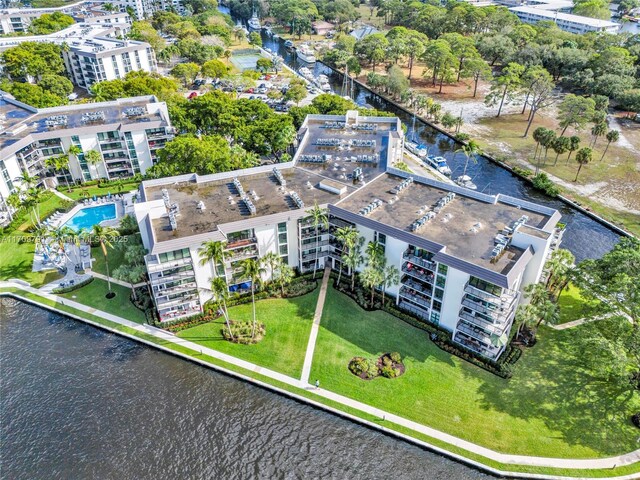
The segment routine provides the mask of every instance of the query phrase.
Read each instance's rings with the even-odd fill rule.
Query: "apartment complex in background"
[[[555,210],[503,195],[490,196],[395,169],[391,166],[402,158],[404,137],[398,118],[364,117],[353,111],[344,116],[308,115],[298,134],[298,148],[292,162],[206,176],[189,175],[146,181],[141,185],[141,200],[134,208],[145,246],[149,252],[145,259],[160,320],[167,321],[199,313],[209,297],[210,278],[223,275],[232,293],[250,288],[250,280],[243,278],[237,263],[246,258],[259,258],[272,251],[301,272],[310,271],[318,258],[318,268],[342,269],[341,246],[334,236],[337,227],[354,226],[368,243],[376,241],[383,246],[387,263],[396,266],[401,273],[400,283],[386,288],[399,307],[426,322],[437,324],[450,331],[455,342],[488,358],[497,358],[504,350],[524,285],[539,281],[546,258],[561,240],[556,225],[561,215]],[[225,242],[225,265],[200,264],[199,248],[208,240]],[[317,229],[308,218],[307,210],[315,204],[328,208],[330,226]]]
[[[157,70],[157,64],[153,50],[148,43],[130,40],[122,40],[118,38],[127,33],[130,28],[130,23],[77,23],[63,30],[49,35],[5,37],[0,39],[0,52],[25,42],[49,42],[64,46],[62,54],[66,70],[69,77],[77,86],[87,89],[94,83],[101,81],[122,78],[130,71],[145,71],[152,72]]]
[[[113,179],[130,177],[137,173],[144,173],[155,161],[157,153],[173,135],[166,104],[151,96],[127,98],[115,101],[38,109],[14,100],[10,95],[0,91],[0,196],[2,200],[22,187],[18,177],[25,171],[40,178],[40,182],[52,187],[60,183],[85,181],[101,178]],[[69,156],[69,169],[55,172],[46,167],[46,159],[63,155]],[[92,149],[100,153],[101,161],[94,165],[88,163],[84,155]],[[68,154],[72,144],[82,151],[77,156]],[[1,201],[0,208],[8,208]]]
[[[621,25],[614,22],[576,15],[564,13],[558,9],[552,9],[544,8],[545,4],[540,5],[514,7],[509,9],[513,13],[524,23],[531,24],[535,24],[541,21],[552,21],[561,29],[568,32],[576,34],[583,34],[589,32],[597,32],[616,33],[620,30]]]

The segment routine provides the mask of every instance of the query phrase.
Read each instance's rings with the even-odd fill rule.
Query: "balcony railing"
[[[453,340],[462,345],[466,348],[489,358],[494,359],[498,357],[502,350],[502,348],[498,347],[488,346],[484,345],[480,342],[474,338],[470,337],[462,332],[457,332]]]
[[[250,238],[246,238],[237,240],[232,242],[228,242],[226,246],[226,250],[236,249],[236,248],[257,244],[257,240],[254,236]]]
[[[424,270],[420,267],[414,266],[411,262],[406,262],[402,267],[402,272],[415,278],[421,281],[432,285],[434,281],[434,274]]]
[[[518,295],[518,292],[513,290],[503,290],[498,295],[475,287],[468,282],[466,282],[464,290],[466,292],[498,306],[508,307]]]
[[[335,218],[329,218],[329,223],[338,227],[354,227],[354,224],[345,221],[341,219],[333,217]]]
[[[321,258],[328,256],[330,252],[326,251],[319,251],[321,252],[317,252],[317,258],[315,252],[300,256],[302,261],[313,260]]]
[[[189,264],[192,264],[192,258],[188,257],[183,258],[162,263],[157,260],[157,257],[153,256],[146,256],[147,264],[148,273],[152,273],[178,267]]]
[[[400,290],[400,296],[406,300],[410,301],[428,309],[432,308],[431,307],[431,303],[430,298],[426,298],[421,296],[406,288],[402,287]]]
[[[157,298],[159,297],[176,294],[177,293],[194,291],[198,287],[194,280],[193,282],[184,283],[176,286],[164,289],[155,289],[154,292]]]
[[[458,316],[462,320],[471,324],[478,326],[495,334],[501,335],[506,329],[508,322],[501,322],[499,321],[493,322],[484,318],[470,314],[461,309]]]
[[[408,252],[410,251],[405,251],[403,255],[403,259],[404,259],[415,265],[420,267],[425,268],[435,273],[436,269],[436,263],[414,255]]]
[[[330,240],[322,240],[317,242],[315,241],[301,244],[301,250],[306,251],[304,250],[309,250],[317,247],[319,248],[325,246],[330,245]]]
[[[199,303],[196,307],[192,307],[187,309],[176,309],[174,308],[163,311],[159,310],[160,318],[161,321],[165,321],[176,320],[185,317],[197,314],[201,312],[201,307],[200,309]]]
[[[158,310],[167,309],[165,308],[173,307],[192,302],[198,298],[197,294],[191,294],[189,295],[182,296],[179,298],[162,300],[156,297],[156,303]]]
[[[430,321],[430,311],[409,302],[401,298],[399,303],[399,307],[411,313],[428,321]]]
[[[465,296],[461,303],[465,306],[473,310],[487,315],[499,322],[506,322],[510,315],[514,310],[513,308],[506,309],[502,310],[498,309],[492,309],[480,303],[474,301]]]
[[[432,296],[433,288],[432,284],[426,284],[415,281],[410,278],[412,277],[405,276],[401,282],[403,286],[411,289],[421,294],[426,295],[430,297]]]
[[[186,279],[191,279],[195,280],[195,275],[192,269],[187,271],[180,272],[160,277],[156,277],[157,274],[152,274],[150,278],[151,284],[154,286],[160,285],[174,281]]]
[[[458,332],[462,332],[478,340],[482,343],[486,345],[490,345],[491,340],[490,339],[492,334],[488,332],[479,327],[470,325],[464,322],[458,322],[456,329]]]

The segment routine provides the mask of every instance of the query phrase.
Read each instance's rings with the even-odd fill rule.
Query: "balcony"
[[[461,309],[458,316],[460,320],[463,320],[469,324],[478,326],[494,334],[500,335],[505,332],[506,329],[510,322],[493,322],[475,315],[470,314]]]
[[[405,276],[401,281],[402,286],[413,290],[421,294],[431,297],[433,290],[433,284],[426,284],[415,281],[411,277]]]
[[[319,259],[328,256],[330,252],[326,251],[322,251],[315,253],[311,253],[304,255],[301,256],[301,259],[303,262],[308,261],[312,261],[316,259],[317,258]]]
[[[454,341],[462,345],[466,348],[479,354],[487,357],[492,359],[496,359],[502,351],[502,347],[498,347],[488,346],[483,344],[474,338],[467,335],[463,332],[457,332],[454,337]]]
[[[512,308],[508,309],[492,309],[480,303],[474,301],[465,296],[462,301],[462,305],[467,307],[477,312],[479,312],[489,316],[494,319],[498,322],[503,323],[507,321],[510,315],[516,310]]]
[[[434,273],[428,272],[430,271],[425,271],[422,267],[416,266],[410,262],[405,262],[402,267],[402,272],[432,286],[434,281]]]
[[[483,300],[491,303],[499,307],[506,308],[510,307],[513,302],[518,296],[518,291],[503,289],[499,295],[475,287],[468,282],[467,282],[464,289],[465,293],[468,293],[482,299]]]
[[[147,134],[147,138],[150,140],[155,139],[160,139],[168,137],[172,134],[171,133],[165,132],[161,132],[157,133]]]
[[[178,306],[187,303],[191,302],[198,299],[198,295],[194,292],[193,294],[185,295],[178,298],[161,300],[156,296],[156,303],[158,310],[166,309],[172,307]]]
[[[491,334],[481,328],[476,326],[470,325],[464,322],[458,322],[456,329],[459,332],[461,332],[479,341],[485,345],[491,345],[490,341]]]
[[[159,262],[156,256],[151,255],[144,258],[147,260],[147,268],[149,273],[153,273],[163,271],[168,269],[175,268],[185,265],[192,265],[192,259],[188,257],[163,263]]]
[[[257,247],[257,238],[253,237],[250,237],[232,241],[233,242],[228,242],[226,246],[226,250],[231,250],[252,245],[256,245]]]
[[[331,243],[331,241],[327,239],[328,240],[313,241],[301,244],[300,248],[304,251],[312,249],[318,247],[318,248],[332,244]]]
[[[340,228],[341,227],[354,227],[355,225],[338,218],[334,217],[333,217],[328,220],[330,224]]]
[[[401,287],[399,294],[403,299],[407,300],[427,309],[427,310],[431,308],[431,298],[427,296],[418,294],[412,290],[408,289],[404,287]]]
[[[225,262],[234,262],[242,260],[249,258],[257,257],[258,255],[257,245],[254,244],[250,246],[243,249],[238,249],[232,250],[228,256],[225,256]]]
[[[191,270],[187,270],[189,271],[179,272],[162,276],[161,277],[152,275],[150,279],[152,285],[157,286],[168,283],[181,280],[190,279],[195,281],[195,273]]]
[[[159,310],[160,321],[166,321],[175,320],[186,317],[201,313],[201,309],[198,302],[196,306],[192,306],[185,309],[177,309],[173,308],[171,309]]]
[[[403,253],[403,258],[412,264],[431,271],[435,273],[436,271],[436,263],[432,261],[414,255],[408,250]]]
[[[301,230],[300,234],[300,238],[302,239],[306,239],[315,238],[318,236],[321,237],[329,234],[329,230],[322,227],[318,228],[317,236],[316,234],[315,228],[310,228],[306,227]]]
[[[414,315],[430,322],[430,311],[409,302],[401,298],[398,306],[404,310],[409,312]]]

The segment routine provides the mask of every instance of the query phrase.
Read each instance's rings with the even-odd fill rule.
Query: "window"
[[[432,309],[437,312],[440,312],[442,308],[442,303],[436,300],[433,301]]]
[[[444,276],[438,275],[436,279],[436,285],[441,288],[444,288],[446,280]]]
[[[288,255],[288,247],[285,243],[285,245],[280,245],[279,247],[279,251],[280,255]]]
[[[159,254],[159,259],[161,263],[166,263],[181,259],[190,257],[189,248]]]
[[[473,286],[473,287],[486,292],[495,296],[500,296],[502,292],[502,288],[496,285],[472,276],[469,280],[469,285]]]
[[[386,246],[386,235],[378,232],[374,232],[374,240],[384,246],[385,244]]]
[[[278,240],[280,244],[285,243],[287,243],[287,233],[285,232],[283,233],[279,233],[278,238]]]
[[[283,222],[278,224],[278,232],[280,233],[287,232],[287,226],[286,222]]]
[[[442,289],[438,288],[435,289],[434,297],[440,300],[443,298],[444,291]]]
[[[438,273],[444,275],[446,275],[448,271],[448,267],[446,265],[440,264],[438,266]]]

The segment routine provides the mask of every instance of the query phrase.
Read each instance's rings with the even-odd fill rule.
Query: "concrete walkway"
[[[115,278],[113,277],[109,277],[110,282],[127,288],[131,288],[131,284]],[[96,272],[92,270],[88,270],[88,273],[92,276],[108,282],[106,275]],[[141,282],[133,285],[137,288],[145,285],[145,282]]]
[[[325,301],[327,288],[331,271],[328,267],[325,269],[320,290],[314,315],[312,327],[305,356],[300,382],[303,388],[308,385],[313,355]]]
[[[65,195],[54,188],[53,188],[49,190],[55,194],[53,195],[55,195],[62,199],[66,201],[74,202],[77,201]]]
[[[572,321],[557,325],[550,325],[552,329],[559,330],[563,330],[576,327],[584,324],[596,321],[607,319],[613,316],[618,314],[612,312],[607,314],[591,317],[586,317]]]
[[[380,422],[362,422],[378,428],[384,428],[385,422],[396,424],[498,462],[505,464],[574,469],[608,469],[640,462],[640,449],[620,456],[594,459],[568,459],[514,455],[497,452],[393,414],[326,390],[307,385],[306,389],[313,394],[379,418]],[[152,344],[158,348],[167,350],[163,345],[172,344],[181,346],[200,354],[209,356],[235,366],[257,373],[295,388],[300,388],[300,380],[288,376],[180,338],[163,330],[147,325],[142,325],[103,311],[29,287],[17,282],[0,281],[0,288],[12,288],[37,295],[48,300],[66,305],[151,336],[160,341],[160,345]],[[528,474],[523,476],[530,478],[560,478],[546,475]],[[632,474],[616,478],[620,479],[635,479],[638,475]],[[438,447],[430,446],[435,450],[462,458]],[[210,366],[236,374],[216,365]],[[245,377],[248,380],[263,384],[263,382]],[[43,304],[44,308],[51,308]]]

